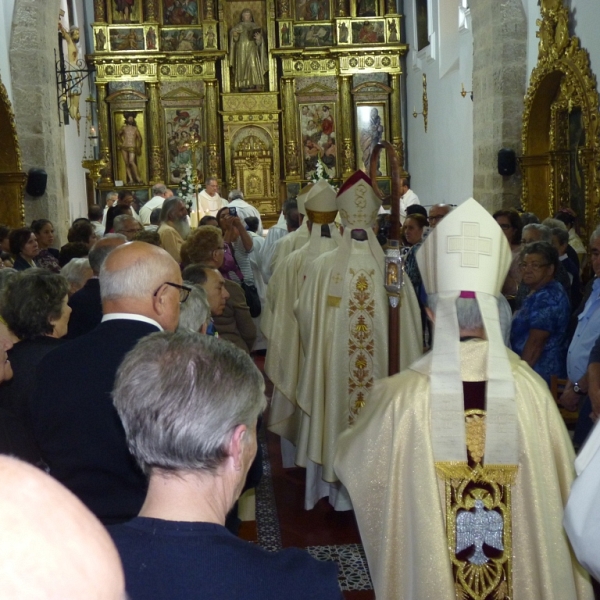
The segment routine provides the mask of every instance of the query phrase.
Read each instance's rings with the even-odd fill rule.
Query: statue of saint
[[[126,183],[143,183],[139,173],[137,160],[142,148],[142,137],[135,120],[135,113],[131,112],[127,112],[123,114],[124,122],[117,135],[118,142],[117,147],[121,152],[122,157],[125,164],[126,174]]]
[[[229,54],[230,62],[233,68],[233,87],[240,91],[255,91],[264,89],[264,76],[268,70],[268,60],[266,47],[261,28],[254,22],[252,13],[250,9],[244,9],[241,13],[240,22],[230,29],[230,47]]]
[[[79,50],[76,45],[80,39],[80,32],[78,27],[74,26],[67,31],[60,22],[59,24],[59,30],[67,45],[67,63],[66,67],[68,91],[67,91],[69,112],[70,117],[76,121],[79,136],[80,130],[80,124],[81,116],[79,107],[80,99],[82,92],[82,76],[78,71],[85,66],[80,63]]]

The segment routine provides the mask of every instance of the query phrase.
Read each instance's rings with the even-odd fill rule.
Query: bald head
[[[144,242],[132,242],[118,247],[109,254],[101,268],[99,278],[104,314],[122,312],[142,315],[155,320],[166,330],[172,331],[176,330],[179,313],[179,291],[175,286],[183,284],[179,266],[167,252],[161,248]]]
[[[106,530],[85,506],[69,491],[41,470],[10,457],[0,455],[0,532],[0,578],[3,597],[15,600],[34,598],[41,600],[60,598],[68,599],[83,598],[94,598],[98,600],[121,600],[125,598],[123,574],[118,554]]]

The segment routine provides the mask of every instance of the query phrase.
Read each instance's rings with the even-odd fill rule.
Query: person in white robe
[[[216,217],[218,211],[223,207],[228,206],[228,202],[219,195],[219,189],[218,180],[212,176],[205,181],[205,187],[198,195],[198,222],[204,215],[209,215]]]
[[[264,281],[268,284],[271,275],[269,266],[276,246],[275,247],[276,242],[289,233],[285,215],[286,209],[286,205],[290,205],[292,201],[296,207],[295,201],[287,200],[284,204],[278,220],[275,225],[268,229],[264,244],[261,249],[260,263]]]
[[[435,324],[433,350],[399,374],[376,383],[356,424],[339,438],[334,469],[350,493],[378,600],[472,600],[476,598],[522,600],[591,600],[593,596],[588,576],[574,558],[562,527],[563,510],[574,474],[572,446],[556,405],[543,380],[503,344],[496,300],[513,257],[505,237],[492,216],[471,198],[439,222],[416,255],[430,305],[427,312]]]
[[[296,199],[297,203],[297,209],[300,216],[300,227],[275,243],[272,256],[268,266],[269,274],[269,278],[273,275],[277,267],[278,263],[292,252],[300,248],[309,241],[309,233],[305,217],[306,212],[304,202],[306,196],[312,187],[312,182],[301,190]]]
[[[352,424],[365,404],[368,393],[374,381],[388,374],[388,299],[384,286],[384,255],[373,230],[381,202],[372,190],[370,179],[359,170],[342,185],[336,200],[343,227],[342,243],[339,248],[316,259],[308,273],[295,308],[305,360],[297,385],[296,400],[302,412],[296,452],[296,464],[307,468],[305,508],[310,510],[320,498],[328,496],[330,504],[337,510],[349,510],[351,504],[333,469],[335,446],[339,435]],[[400,340],[402,366],[407,366],[422,354],[422,335],[420,309],[410,281],[405,277],[400,314],[401,335]]]
[[[262,324],[268,339],[268,350],[265,363],[265,372],[273,383],[274,388],[269,415],[268,428],[281,436],[283,467],[287,468],[295,466],[295,446],[297,441],[299,417],[296,401],[296,388],[302,365],[302,357],[298,325],[294,313],[294,305],[297,300],[308,270],[317,257],[338,247],[341,242],[341,236],[334,223],[337,214],[336,191],[324,180],[319,180],[306,195],[305,206],[308,227],[311,234],[309,242],[285,258],[269,282]]]

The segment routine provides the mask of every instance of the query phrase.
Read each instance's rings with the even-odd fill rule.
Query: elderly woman
[[[127,356],[119,369],[113,394],[114,404],[124,427],[129,449],[148,478],[148,493],[138,517],[126,523],[108,527],[123,562],[128,593],[134,598],[152,598],[156,600],[184,600],[190,598],[224,599],[259,597],[264,600],[321,600],[342,599],[336,580],[336,567],[332,563],[316,561],[300,549],[286,549],[280,552],[267,552],[231,534],[225,527],[226,518],[248,481],[249,470],[257,451],[256,423],[265,406],[263,378],[250,357],[231,345],[198,333],[178,332],[153,334],[141,340]]]
[[[64,277],[44,269],[34,268],[14,275],[7,282],[0,301],[0,314],[10,330],[20,341],[7,353],[15,376],[10,383],[0,388],[0,406],[14,414],[27,428],[29,423],[27,409],[28,401],[34,392],[36,368],[45,355],[63,342],[60,338],[66,335],[71,308],[67,305],[68,295],[68,284]]]
[[[191,291],[185,303],[181,304],[178,331],[188,331],[206,334],[211,320],[211,314],[210,307],[205,290],[200,286],[193,282],[184,280],[182,284],[190,287]]]
[[[54,228],[52,222],[47,219],[40,219],[32,221],[31,228],[35,235],[38,242],[39,253],[36,259],[37,266],[44,268],[56,273],[60,273],[59,257],[59,253],[58,249],[52,247],[54,240]]]
[[[519,267],[521,246],[521,241],[523,226],[519,213],[515,209],[497,211],[492,215],[501,228],[510,246],[513,259],[501,292],[506,297],[513,297],[516,295],[521,275]]]
[[[254,285],[254,276],[248,254],[253,251],[253,241],[240,217],[230,214],[230,207],[224,207],[218,211],[216,217],[224,238],[224,260],[220,270],[225,278],[229,279],[238,283],[244,282],[250,285]]]
[[[39,253],[39,246],[35,235],[31,229],[27,228],[21,228],[10,231],[9,238],[10,250],[14,257],[14,268],[18,271],[22,271],[37,266],[35,260]]]
[[[62,269],[61,274],[67,281],[69,285],[68,295],[71,296],[78,291],[83,288],[87,281],[94,275],[88,258],[83,257],[81,258],[75,258],[69,261]]]
[[[523,248],[519,265],[522,275],[522,281],[530,290],[521,307],[515,314],[512,323],[510,340],[512,349],[539,374],[549,383],[551,375],[566,377],[566,342],[565,337],[570,315],[570,303],[563,286],[554,279],[559,263],[557,250],[548,242],[532,242]]]
[[[211,309],[215,327],[220,336],[236,345],[246,352],[250,352],[256,339],[256,328],[249,311],[244,292],[238,284],[223,278],[221,273],[212,271],[222,266],[224,254],[224,243],[220,230],[211,226],[201,226],[190,234],[182,248],[182,252],[187,258],[190,264],[184,271],[184,278],[203,286],[207,292],[208,299],[219,296],[211,305]],[[224,303],[218,304],[222,296],[219,292],[224,286],[226,299]],[[197,266],[205,269],[192,269]]]

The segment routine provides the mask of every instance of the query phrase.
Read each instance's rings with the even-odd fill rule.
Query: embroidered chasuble
[[[383,283],[383,260],[380,265],[372,254],[367,242],[351,240],[349,250],[346,246],[317,258],[303,286],[295,310],[300,329],[300,336],[304,354],[304,365],[300,375],[296,395],[297,404],[302,410],[299,436],[297,442],[296,464],[306,466],[309,460],[322,466],[322,480],[336,483],[338,479],[333,469],[335,446],[339,435],[353,423],[367,402],[368,394],[375,380],[386,376],[388,367],[388,302]],[[422,333],[419,307],[412,285],[406,276],[401,305],[401,367],[406,367],[422,354]],[[350,258],[343,281],[341,301],[333,307],[327,298],[337,253],[350,252]]]
[[[306,218],[298,229],[285,236],[276,242],[269,266],[271,276],[273,276],[278,265],[282,259],[286,257],[292,252],[299,249],[310,240],[310,233],[307,226]]]
[[[199,220],[204,216],[209,214],[215,217],[221,208],[228,205],[228,202],[217,193],[213,196],[209,195],[206,190],[202,190],[198,195],[199,207],[199,215],[198,213]]]
[[[469,464],[454,471],[452,465],[435,463],[432,448],[430,386],[431,352],[396,376],[376,382],[356,424],[339,438],[334,470],[350,493],[378,600],[592,600],[593,593],[586,573],[573,557],[562,526],[563,510],[574,475],[572,446],[558,409],[543,380],[512,352],[508,353],[516,390],[515,400],[518,426],[518,465],[485,465],[486,408],[483,401],[489,344],[479,339],[460,343],[461,376],[465,399],[465,441]]]
[[[268,340],[268,350],[265,362],[265,372],[274,384],[274,391],[270,407],[268,429],[296,444],[298,418],[293,416],[296,410],[296,389],[299,373],[302,367],[302,357],[298,325],[293,309],[303,284],[310,254],[310,244],[308,243],[284,258],[268,285],[265,316],[267,321],[262,327]],[[327,237],[320,237],[318,255],[335,250],[338,245],[335,240]]]

